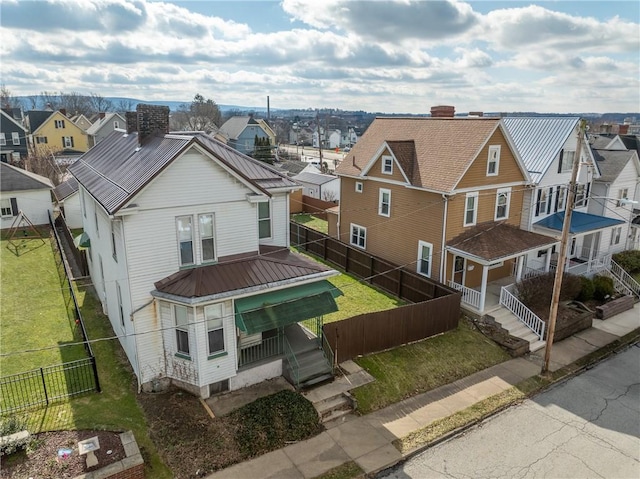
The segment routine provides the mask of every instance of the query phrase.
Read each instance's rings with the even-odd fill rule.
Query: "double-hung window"
[[[418,273],[426,276],[430,276],[431,274],[432,255],[433,245],[429,243],[423,241],[419,241],[418,247],[417,270]]]
[[[209,356],[219,354],[225,351],[224,333],[223,322],[223,304],[218,304],[210,305],[205,307],[205,315],[207,327],[208,347],[208,352]]]
[[[258,203],[258,221],[259,239],[267,238],[271,238],[271,225],[270,206],[270,202],[264,202]]]
[[[6,145],[6,137],[4,132],[0,132],[0,145],[2,146]]]
[[[497,190],[496,202],[495,221],[507,219],[509,214],[510,198],[511,188],[503,188]]]
[[[20,145],[20,137],[18,132],[12,132],[12,142],[14,146],[16,145]]]
[[[206,262],[215,261],[216,257],[215,253],[214,214],[201,214],[199,217],[199,227],[201,248],[202,262]]]
[[[382,173],[385,174],[389,175],[393,174],[393,157],[388,155],[383,155],[382,158]]]
[[[487,169],[487,176],[494,176],[498,175],[499,170],[500,152],[500,145],[493,145],[489,147]]]
[[[618,200],[617,205],[618,207],[623,206],[628,199],[628,188],[624,188],[619,190]]]
[[[188,308],[181,305],[173,305],[176,335],[176,343],[177,353],[188,356],[190,355],[189,340],[189,333],[188,329],[189,325],[188,316]]]
[[[538,190],[536,208],[536,216],[542,215],[548,213],[548,208],[550,205],[549,191],[546,187]]]
[[[191,265],[194,264],[193,232],[192,223],[192,216],[183,216],[177,218],[177,227],[179,247],[180,263],[181,266]]]
[[[64,136],[63,139],[63,147],[66,148],[72,148],[74,147],[74,143],[73,138],[72,136]]]
[[[586,186],[583,184],[579,184],[576,186],[574,206],[576,208],[584,207],[586,204]]]
[[[47,144],[48,142],[47,137],[43,137],[40,136],[36,137],[36,143],[39,144]]]
[[[363,182],[360,182],[356,181],[355,184],[355,192],[360,193],[364,192],[363,191]]]
[[[382,216],[389,217],[390,215],[391,194],[390,190],[381,188],[379,191],[379,205],[378,214]]]
[[[118,306],[119,315],[121,327],[124,329],[125,327],[124,312],[122,298],[122,294],[120,285],[117,281],[116,283],[116,287]]]
[[[464,226],[470,226],[475,225],[477,220],[478,200],[478,192],[470,192],[472,193],[467,193],[465,201]]]
[[[54,122],[56,130],[57,129],[63,129],[65,128],[65,124],[64,120],[55,120]]]
[[[567,172],[572,170],[575,153],[575,151],[569,150],[562,150],[559,165],[559,173]]]
[[[10,198],[4,198],[0,200],[0,216],[5,217],[14,216],[14,214],[12,202]]]
[[[555,212],[562,211],[565,209],[566,197],[567,192],[567,188],[563,186],[558,186],[556,189],[556,203]]]
[[[622,231],[622,227],[617,227],[612,230],[611,238],[610,240],[610,244],[611,246],[620,244],[621,235]]]
[[[351,224],[351,231],[350,244],[365,249],[366,247],[366,228],[355,224]]]

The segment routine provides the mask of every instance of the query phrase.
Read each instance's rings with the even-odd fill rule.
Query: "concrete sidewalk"
[[[539,374],[544,356],[544,349],[523,358],[513,359],[436,389],[410,398],[368,415],[362,416],[349,415],[316,437],[283,448],[209,475],[209,479],[245,479],[257,478],[310,479],[323,474],[333,468],[350,461],[356,462],[365,473],[373,473],[392,466],[405,457],[393,446],[392,442],[426,426],[437,420],[465,409],[482,400],[506,390],[521,381]],[[633,309],[605,321],[593,319],[593,327],[553,345],[550,368],[553,372],[614,341],[640,327],[640,304],[636,304]]]

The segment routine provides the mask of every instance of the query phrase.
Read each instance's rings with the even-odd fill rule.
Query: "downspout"
[[[448,199],[447,195],[443,193],[442,197],[444,201],[444,207],[442,236],[441,249],[441,255],[440,276],[439,281],[445,284],[446,278],[444,275],[446,268],[446,257],[447,255],[445,242],[446,240],[447,214],[448,210]]]

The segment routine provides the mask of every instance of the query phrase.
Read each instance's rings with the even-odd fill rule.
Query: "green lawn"
[[[428,391],[509,359],[509,355],[493,342],[485,337],[466,321],[461,320],[457,329],[423,341],[381,353],[370,355],[354,360],[376,378],[375,382],[363,386],[352,391],[357,400],[359,412],[365,414],[384,407],[411,396]]]
[[[304,213],[300,214],[294,214],[290,216],[293,221],[328,235],[328,224],[327,220],[323,220],[309,214]]]

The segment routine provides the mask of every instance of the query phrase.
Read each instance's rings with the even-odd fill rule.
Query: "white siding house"
[[[153,390],[170,381],[203,397],[284,374],[283,345],[301,321],[338,309],[326,280],[337,272],[289,252],[289,192],[300,187],[269,166],[245,156],[204,134],[168,134],[168,108],[139,105],[138,117],[147,118],[148,131],[128,117],[127,133],[116,131],[95,146],[69,169],[79,182],[84,229],[91,241],[88,257],[91,277],[103,306],[142,387]],[[288,302],[307,300],[310,284],[326,302],[307,313],[287,314],[291,311],[269,312],[263,310],[265,304],[277,309],[279,300],[270,292],[286,293]],[[259,306],[247,309],[249,299]],[[250,344],[242,341],[247,336],[254,338]]]
[[[80,202],[80,196],[78,190],[78,182],[72,177],[54,188],[53,193],[59,209],[63,215],[66,223],[69,228],[75,229],[83,227],[82,214]]]
[[[49,214],[52,210],[52,203],[51,192],[53,185],[49,179],[6,163],[0,163],[0,229],[6,229],[11,227],[20,211],[33,225],[44,225],[49,224]]]

